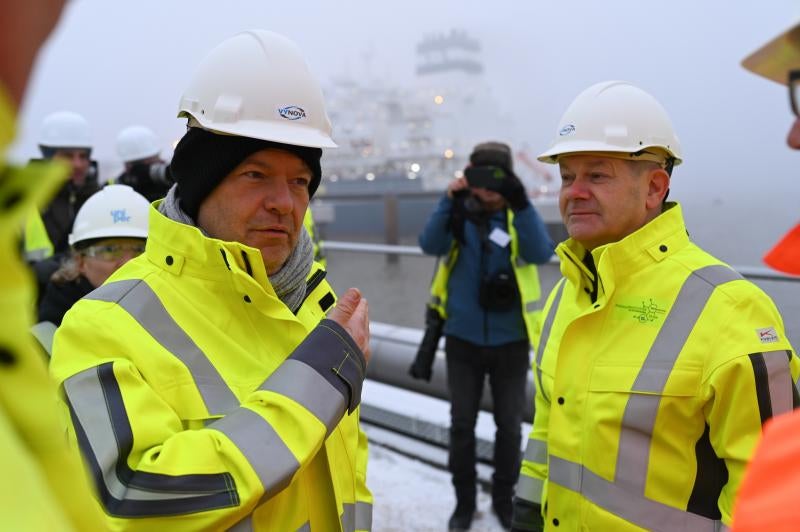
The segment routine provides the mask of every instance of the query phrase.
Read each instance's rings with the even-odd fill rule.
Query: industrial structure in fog
[[[323,166],[329,190],[367,191],[443,190],[450,179],[459,176],[466,164],[471,146],[488,139],[506,140],[514,118],[506,107],[494,99],[484,74],[480,42],[463,31],[453,30],[448,33],[426,36],[417,44],[415,73],[405,86],[386,86],[382,81],[339,79],[326,88],[329,114],[334,127],[334,137],[340,148],[325,151]],[[530,155],[516,147],[515,155],[517,172],[533,196],[547,195],[553,181],[549,172]]]

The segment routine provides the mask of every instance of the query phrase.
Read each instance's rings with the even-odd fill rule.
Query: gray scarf
[[[313,247],[311,239],[304,227],[300,232],[298,241],[284,265],[275,273],[268,276],[271,284],[279,299],[295,313],[306,296],[306,280],[311,270],[313,259]],[[171,220],[198,228],[205,236],[209,236],[194,220],[181,209],[176,190],[178,185],[173,185],[159,207],[159,211]]]

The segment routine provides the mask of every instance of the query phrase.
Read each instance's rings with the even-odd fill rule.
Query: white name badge
[[[509,234],[500,228],[496,228],[492,230],[489,236],[489,239],[496,244],[501,247],[506,247],[512,239]]]

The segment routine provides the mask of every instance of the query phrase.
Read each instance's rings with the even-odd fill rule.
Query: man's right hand
[[[328,318],[334,321],[346,330],[363,353],[367,362],[369,362],[371,355],[369,342],[370,338],[368,312],[368,303],[357,288],[350,288],[344,293],[328,316]]]
[[[452,199],[459,191],[468,189],[468,184],[465,177],[460,177],[455,179],[450,182],[447,188],[447,196]]]

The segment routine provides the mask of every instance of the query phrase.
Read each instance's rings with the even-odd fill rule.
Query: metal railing
[[[322,247],[327,250],[365,253],[374,254],[388,254],[412,256],[428,256],[417,246],[360,243],[356,242],[332,241],[322,241]],[[775,271],[765,267],[747,266],[731,266],[738,272],[746,278],[752,280],[800,282],[800,276],[794,276]],[[550,263],[558,263],[559,259],[555,255],[550,259]]]
[[[395,245],[385,244],[373,244],[352,242],[332,241],[321,241],[321,245],[324,250],[356,252],[374,254],[390,254],[416,256],[426,256],[418,246]]]

